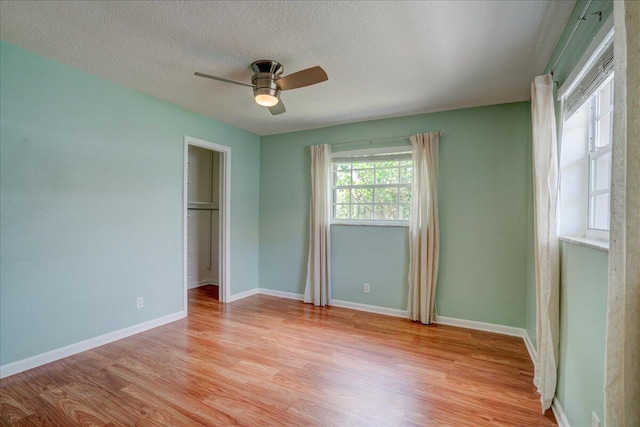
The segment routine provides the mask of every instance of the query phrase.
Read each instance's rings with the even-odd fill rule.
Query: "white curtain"
[[[438,148],[439,140],[439,133],[433,132],[411,136],[413,151],[412,207],[410,217],[410,252],[409,275],[409,290],[407,310],[409,319],[425,324],[429,324],[436,321],[435,298],[439,260],[439,233],[437,191]]]
[[[331,145],[327,144],[311,146],[311,190],[310,213],[310,227],[309,248],[306,283],[305,287],[304,302],[312,303],[316,306],[325,306],[331,304],[330,265],[330,228],[331,188],[330,184],[331,170]]]
[[[537,362],[535,366],[534,383],[540,396],[543,414],[551,406],[555,393],[557,378],[559,330],[559,251],[558,228],[558,166],[556,128],[553,95],[553,81],[551,73],[536,77],[532,85],[532,132],[534,196],[534,236],[536,303]]]
[[[612,178],[608,302],[605,366],[605,426],[640,426],[640,112],[640,1],[615,1],[614,5],[615,51],[614,123],[612,155]]]

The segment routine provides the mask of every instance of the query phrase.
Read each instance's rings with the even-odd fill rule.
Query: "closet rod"
[[[581,23],[586,20],[587,11],[591,4],[593,0],[589,0],[582,12],[579,16],[577,21],[570,35],[564,45],[560,53],[556,59],[552,67],[551,68],[550,73],[553,75],[556,68],[563,56],[567,48]],[[602,11],[593,13],[594,14],[599,14],[601,20],[602,16]]]
[[[362,140],[347,141],[329,144],[332,145],[338,145],[358,143],[364,142],[368,142],[370,143],[390,140],[407,139],[409,139],[411,135],[410,136],[406,136],[402,135],[404,136],[399,136],[379,138],[366,139]],[[443,131],[439,131],[441,132],[438,132],[440,136],[444,135],[446,133]]]

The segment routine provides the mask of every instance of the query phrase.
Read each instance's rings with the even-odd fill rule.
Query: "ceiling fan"
[[[280,96],[281,91],[294,89],[312,85],[328,80],[327,74],[321,67],[317,66],[302,70],[292,74],[282,77],[284,69],[283,65],[273,60],[259,60],[251,63],[251,69],[255,72],[251,79],[251,84],[205,74],[198,72],[193,73],[197,76],[254,88],[253,89],[255,101],[260,105],[268,107],[272,115],[283,114],[286,110]]]

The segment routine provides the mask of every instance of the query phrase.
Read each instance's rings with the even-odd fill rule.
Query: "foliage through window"
[[[332,219],[339,222],[386,221],[408,221],[411,207],[411,194],[412,162],[410,153],[389,155],[375,155],[347,158],[333,158],[332,206]]]

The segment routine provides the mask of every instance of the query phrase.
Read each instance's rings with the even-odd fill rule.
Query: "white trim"
[[[184,140],[183,165],[183,282],[184,292],[183,309],[186,314],[188,309],[187,251],[187,211],[188,203],[187,199],[188,193],[187,185],[188,175],[188,145],[196,146],[215,151],[220,152],[220,195],[221,205],[219,225],[220,229],[219,250],[220,263],[219,268],[219,294],[220,302],[230,302],[231,281],[230,274],[230,269],[231,209],[231,148],[229,147],[185,135]]]
[[[535,369],[535,368],[537,361],[536,347],[534,345],[526,329],[524,329],[524,332],[523,339],[528,352]]]
[[[187,315],[185,311],[181,311],[125,328],[102,335],[56,349],[17,361],[0,366],[0,378],[3,378],[56,361],[118,340],[182,319]]]
[[[227,303],[235,302],[236,301],[255,295],[259,293],[259,289],[258,288],[254,288],[246,291],[241,292],[237,294],[232,295],[227,299]]]
[[[455,318],[441,316],[437,316],[436,323],[445,325],[454,326],[471,329],[513,336],[524,337],[526,332],[524,329],[520,328],[502,325],[475,321]]]
[[[370,305],[346,301],[342,300],[331,299],[331,306],[335,307],[346,308],[361,311],[395,317],[407,318],[407,310],[402,310],[384,307]]]
[[[276,297],[296,300],[303,301],[304,297],[304,294],[299,294],[288,292],[268,289],[264,288],[259,288],[259,294],[267,295]]]
[[[556,396],[555,396],[553,400],[551,408],[559,427],[571,427],[565,413]]]
[[[609,251],[609,241],[599,240],[588,238],[583,237],[565,236],[560,236],[559,239],[561,241],[585,247],[602,251],[607,252]]]
[[[604,50],[604,49],[613,39],[614,30],[613,25],[613,14],[608,18],[583,54],[582,58],[578,62],[557,92],[558,101],[568,95],[582,78],[586,72],[590,69],[594,62]]]

